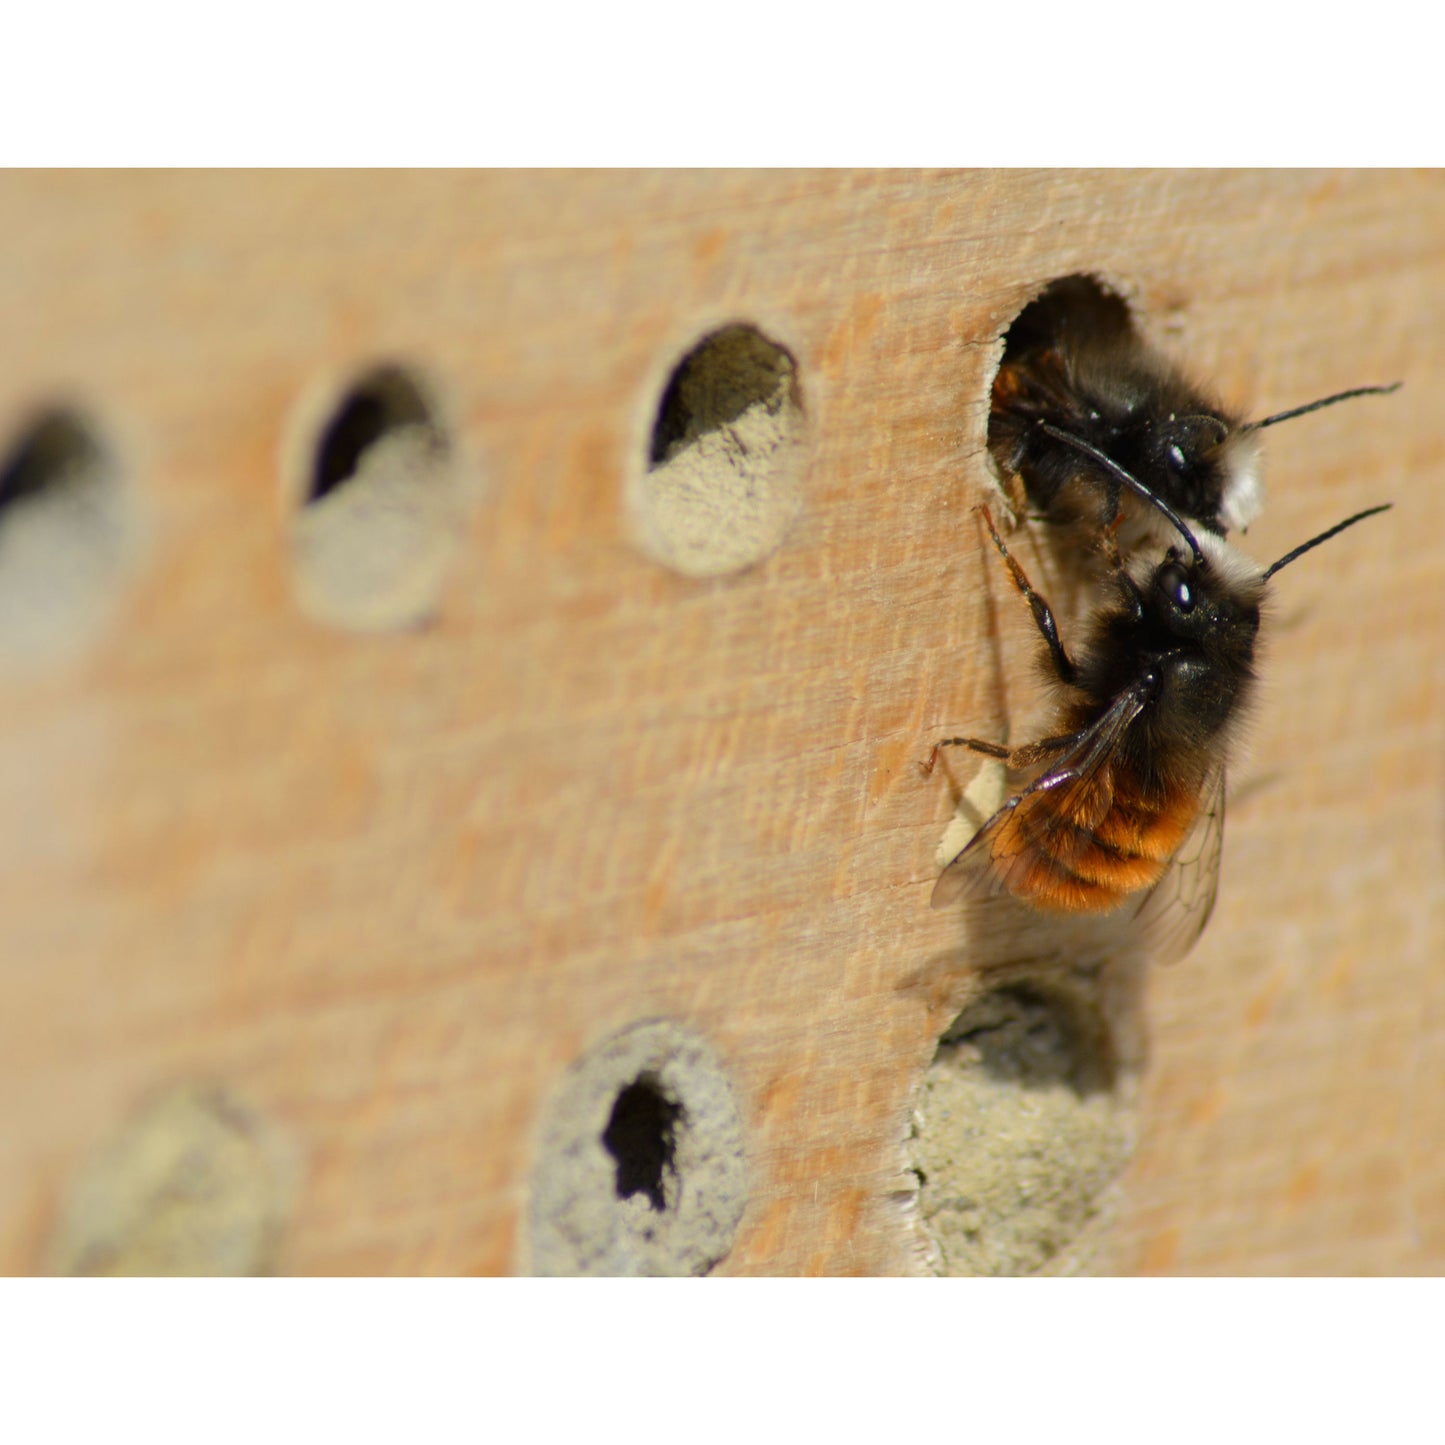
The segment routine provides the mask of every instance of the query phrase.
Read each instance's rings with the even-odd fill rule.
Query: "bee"
[[[1125,304],[1081,276],[1055,282],[1020,314],[1009,332],[1004,357],[992,390],[987,444],[1003,475],[1020,477],[1029,504],[1051,522],[1085,519],[1098,527],[1119,518],[1121,486],[1137,494],[1139,484],[1203,530],[1223,537],[1230,529],[1245,529],[1260,513],[1263,502],[1258,433],[1266,428],[1351,398],[1394,392],[1400,384],[1354,388],[1251,422],[1210,398],[1144,342],[1134,329]]]
[[[1028,604],[1064,698],[1058,729],[1047,738],[1012,749],[976,738],[949,738],[936,745],[924,771],[931,772],[941,747],[961,745],[1037,775],[993,815],[939,877],[931,899],[935,909],[968,897],[1007,892],[1041,910],[1065,913],[1106,913],[1143,894],[1135,912],[1157,959],[1168,962],[1187,953],[1208,920],[1216,895],[1224,814],[1225,766],[1232,733],[1250,698],[1261,610],[1270,578],[1303,554],[1390,504],[1356,513],[1262,568],[1233,546],[1203,529],[1196,533],[1164,501],[1137,487],[1179,536],[1156,563],[1137,557],[1127,566],[1109,536],[1103,537],[1117,599],[1096,613],[1085,645],[1076,657],[1065,648],[1051,610],[1002,541],[986,506],[978,509],[1018,591]]]

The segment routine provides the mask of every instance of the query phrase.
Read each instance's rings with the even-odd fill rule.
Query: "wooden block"
[[[500,1273],[594,1263],[745,1274],[1061,1269],[1127,1273],[1427,1273],[1445,1268],[1445,473],[1437,397],[1445,380],[1445,185],[1422,173],[11,174],[0,177],[1,448],[56,408],[91,471],[38,521],[0,515],[0,1259],[7,1273],[75,1266],[75,1202],[161,1100],[221,1090],[288,1163],[255,1189],[272,1243],[239,1266],[297,1272]],[[952,733],[1023,737],[1042,715],[1032,630],[970,510],[997,488],[983,441],[1002,332],[1045,283],[1082,272],[1115,287],[1150,340],[1254,417],[1354,385],[1404,380],[1401,392],[1326,410],[1265,433],[1267,509],[1242,544],[1265,562],[1356,509],[1396,504],[1273,583],[1260,698],[1233,784],[1219,907],[1203,942],[1179,967],[1147,971],[1121,942],[929,910],[941,838],[978,765],[961,756],[923,778],[931,744]],[[1071,630],[1089,603],[1027,527],[1010,542]],[[354,495],[329,484],[399,426],[382,482]],[[723,332],[705,371],[668,387],[685,356]],[[188,1156],[158,1149],[151,1186],[160,1197]],[[189,1268],[232,1268],[203,1235]],[[354,554],[375,583],[335,584]],[[543,1205],[593,1188],[576,1212]]]

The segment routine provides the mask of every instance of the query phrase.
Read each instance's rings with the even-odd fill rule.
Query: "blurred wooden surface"
[[[195,1079],[232,1088],[289,1140],[299,1163],[273,1266],[287,1272],[506,1272],[526,1267],[524,1221],[544,1106],[582,1051],[637,1020],[669,1018],[711,1041],[737,1092],[750,1190],[725,1273],[892,1272],[918,1268],[901,1150],[916,1087],[951,1016],[977,991],[958,917],[928,909],[950,789],[914,766],[940,734],[997,731],[1032,672],[1030,629],[1002,594],[968,510],[991,486],[982,440],[999,336],[1029,297],[1055,276],[1089,271],[1121,288],[1151,338],[1255,416],[1350,386],[1403,379],[1400,394],[1325,411],[1266,434],[1267,508],[1245,545],[1266,562],[1349,512],[1389,499],[1397,508],[1279,577],[1249,755],[1237,769],[1219,910],[1194,955],[1149,977],[1135,1149],[1083,1268],[1119,1273],[1438,1272],[1445,1264],[1445,179],[1431,174],[771,174],[10,174],[0,177],[0,424],[62,397],[114,440],[137,538],[101,629],[76,651],[0,672],[0,1270],[42,1269],[70,1183],[146,1097]],[[311,396],[392,360],[428,377],[476,476],[431,626],[391,633],[350,632],[304,615],[291,572],[287,449]],[[748,321],[792,354],[805,423],[798,516],[754,567],[710,580],[681,576],[647,555],[628,510],[670,370],[705,333]],[[1005,653],[990,651],[989,597]]]

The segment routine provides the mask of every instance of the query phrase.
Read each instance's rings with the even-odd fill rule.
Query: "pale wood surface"
[[[1052,277],[1089,270],[1124,289],[1149,335],[1255,415],[1353,385],[1404,379],[1398,396],[1331,410],[1267,434],[1268,507],[1247,546],[1266,561],[1349,512],[1388,499],[1398,507],[1280,578],[1249,757],[1238,768],[1218,915],[1193,956],[1149,977],[1137,1147],[1088,1268],[1117,1272],[1439,1272],[1445,1262],[1445,180],[1429,174],[7,175],[0,179],[1,421],[63,394],[111,428],[130,470],[139,550],[102,635],[73,659],[0,673],[0,1269],[39,1269],[66,1182],[141,1098],[174,1081],[214,1078],[238,1090],[293,1140],[303,1164],[277,1267],[292,1272],[506,1272],[519,1267],[520,1231],[542,1105],[581,1050],[634,1020],[668,1016],[708,1037],[732,1073],[746,1136],[752,1194],[724,1273],[894,1272],[918,1258],[898,1204],[911,1095],[951,1014],[975,991],[958,918],[927,907],[951,795],[914,767],[940,733],[998,731],[1032,671],[1030,630],[1001,592],[968,510],[991,483],[981,447],[998,335]],[[309,394],[392,358],[431,377],[481,480],[431,628],[357,635],[306,619],[292,592],[282,451]],[[794,355],[808,427],[801,513],[779,548],[753,569],[711,581],[677,577],[638,548],[624,507],[669,370],[704,331],[751,321]],[[1002,663],[989,647],[988,596],[1001,600]]]

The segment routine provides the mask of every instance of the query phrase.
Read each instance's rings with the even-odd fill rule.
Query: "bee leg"
[[[1059,637],[1055,619],[1045,599],[1033,589],[1023,569],[1011,555],[996,529],[989,509],[984,504],[974,509],[982,514],[994,544],[1009,569],[1013,582],[1030,606],[1036,625],[1048,648],[1055,672],[1061,681],[1067,685],[1075,684],[1077,674],[1075,665],[1067,654]]]
[[[1134,620],[1140,620],[1144,612],[1144,597],[1139,586],[1127,569],[1117,542],[1118,523],[1123,520],[1121,513],[1114,526],[1099,535],[1099,544],[1105,560],[1117,579],[1124,600],[1129,607]]]
[[[1121,503],[1122,485],[1112,474],[1105,473],[1102,482],[1102,500],[1097,506],[1097,510],[1089,515],[1095,530],[1099,535],[1116,533],[1125,519]]]
[[[1128,578],[1128,574],[1121,551],[1118,544],[1117,535],[1123,516],[1119,513],[1112,524],[1100,532],[1097,539],[1098,548],[1111,571],[1123,578]]]
[[[944,739],[935,744],[927,762],[918,765],[925,776],[931,775],[941,749],[950,746],[963,746],[991,757],[1005,760],[1010,770],[1023,770],[1050,759],[1070,749],[1083,740],[1084,732],[1076,732],[1010,748],[975,738],[959,737]]]
[[[1085,738],[1085,731],[1043,739],[1034,743],[1021,745],[1008,754],[1008,764],[1011,769],[1022,770],[1047,761],[1073,748]]]
[[[963,737],[955,737],[942,740],[934,745],[927,762],[919,765],[924,775],[929,777],[934,769],[940,750],[948,746],[963,746],[992,757],[1006,759],[1010,758],[1011,750],[1004,746],[973,738]]]
[[[1119,552],[1117,542],[1117,537],[1124,519],[1124,515],[1120,505],[1120,493],[1116,482],[1112,496],[1113,510],[1110,522],[1107,531],[1108,544],[1112,549],[1112,554],[1115,559],[1119,559]]]

